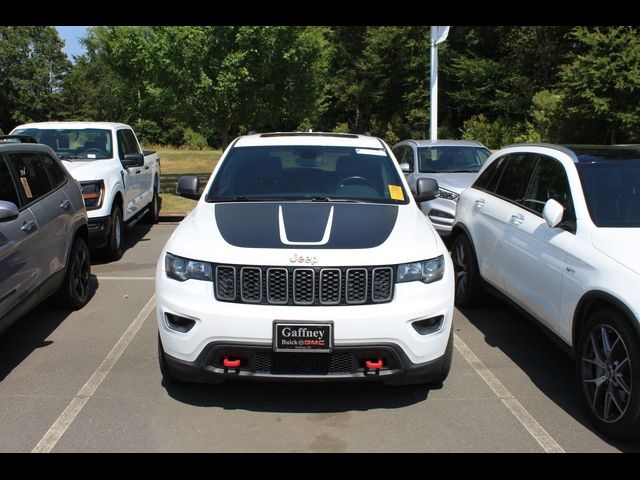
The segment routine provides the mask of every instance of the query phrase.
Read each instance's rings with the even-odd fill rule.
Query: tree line
[[[62,51],[63,43],[54,27],[0,26],[0,129],[5,132],[26,121],[63,120],[119,121],[131,124],[145,143],[201,148],[226,146],[235,136],[252,131],[280,131],[303,130],[369,133],[392,143],[405,138],[429,138],[429,26],[306,26],[209,26],[91,27],[82,41],[87,52],[71,62]],[[473,138],[492,148],[520,141],[542,141],[558,143],[640,143],[640,27],[522,26],[452,26],[448,40],[439,46],[439,138]]]

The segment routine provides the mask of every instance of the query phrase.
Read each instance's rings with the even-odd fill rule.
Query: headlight
[[[442,198],[450,200],[457,202],[459,198],[459,194],[456,193],[442,188],[439,188],[439,198]]]
[[[415,281],[420,281],[424,283],[431,283],[442,279],[444,274],[444,258],[442,255],[432,259],[419,262],[398,265],[397,283],[401,283]]]
[[[168,277],[181,281],[192,279],[212,281],[212,267],[210,263],[187,259],[167,253],[165,259],[165,270]]]
[[[82,192],[82,196],[87,210],[92,210],[100,208],[102,204],[104,196],[104,181],[96,181],[94,182],[80,182]]]

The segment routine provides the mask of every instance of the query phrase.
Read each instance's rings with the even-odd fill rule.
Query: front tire
[[[461,234],[456,237],[451,246],[451,255],[454,266],[455,280],[455,305],[461,307],[472,307],[480,304],[483,290],[476,257],[470,241],[466,235]]]
[[[78,237],[74,241],[71,251],[63,284],[60,291],[60,299],[63,306],[76,310],[81,308],[88,302],[90,294],[90,278],[91,272],[90,268],[89,251],[87,244],[82,238]]]
[[[619,311],[608,308],[593,313],[589,318],[579,338],[576,353],[576,371],[586,409],[591,420],[597,428],[611,438],[622,440],[640,439],[640,339],[636,331]]]
[[[105,256],[110,260],[114,261],[118,260],[123,256],[124,250],[124,225],[122,215],[122,210],[119,205],[115,205],[112,210],[110,221],[110,230],[107,244],[104,250]]]

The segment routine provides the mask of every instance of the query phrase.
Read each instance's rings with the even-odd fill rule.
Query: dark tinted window
[[[9,162],[13,167],[18,177],[20,192],[25,204],[31,203],[51,191],[53,187],[45,168],[44,163],[38,154],[34,153],[15,153],[8,156]]]
[[[132,131],[127,129],[123,130],[117,130],[118,147],[119,157],[123,161],[125,154],[139,153],[138,146]]]
[[[532,172],[537,163],[537,156],[530,154],[511,154],[506,157],[506,165],[498,183],[495,193],[507,199],[521,204],[525,196]]]
[[[14,183],[7,165],[3,157],[0,157],[0,200],[12,202],[18,206],[20,205]]]
[[[405,163],[409,164],[411,171],[415,170],[414,169],[414,157],[413,150],[410,146],[406,145],[401,145],[403,146],[396,147],[393,152],[397,160],[400,164]]]
[[[640,159],[635,160],[609,161],[591,164],[579,164],[578,167],[590,214],[595,224],[600,227],[640,227]]]
[[[314,146],[263,146],[259,147],[239,147],[232,149],[224,160],[207,196],[207,202],[252,200],[261,201],[284,200],[311,200],[315,199],[356,200],[383,203],[408,203],[409,199],[391,159],[382,148],[369,148]]]
[[[46,154],[42,154],[43,159],[45,167],[49,174],[52,183],[55,188],[61,185],[65,182],[66,178],[65,173],[60,165],[50,156]]]
[[[568,179],[565,171],[562,165],[557,161],[549,157],[543,156],[539,156],[537,165],[531,179],[527,193],[523,201],[523,205],[541,214],[545,204],[550,199],[554,199],[563,205],[567,211],[572,211],[572,202]]]
[[[505,163],[505,157],[501,157],[490,164],[475,181],[471,187],[490,192],[494,192],[496,186]]]

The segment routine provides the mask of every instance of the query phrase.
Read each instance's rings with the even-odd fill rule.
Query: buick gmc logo
[[[300,264],[304,263],[313,265],[317,263],[318,261],[318,257],[316,256],[304,256],[295,254],[288,260],[292,263],[300,263]]]

